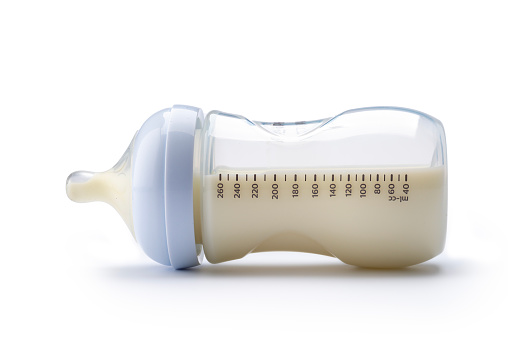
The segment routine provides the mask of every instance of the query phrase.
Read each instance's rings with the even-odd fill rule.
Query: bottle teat
[[[132,234],[135,238],[132,213],[132,166],[131,162],[132,156],[132,152],[135,136],[126,151],[120,159],[110,170],[103,172],[78,171],[71,173],[67,179],[66,186],[66,192],[68,197],[73,201],[82,203],[87,202],[100,201],[105,202],[112,206],[120,214]]]

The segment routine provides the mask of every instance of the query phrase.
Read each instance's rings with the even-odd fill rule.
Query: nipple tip
[[[85,171],[77,171],[70,174],[67,179],[67,185],[70,183],[84,183],[92,178],[94,174],[93,172]]]
[[[93,177],[95,173],[87,171],[78,171],[71,173],[68,177],[66,181],[66,193],[70,200],[77,202],[82,202],[83,200],[80,193],[80,188],[79,190],[81,184],[85,184],[87,182]]]

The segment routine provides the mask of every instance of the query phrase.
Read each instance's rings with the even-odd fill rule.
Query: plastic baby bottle
[[[155,261],[179,269],[200,265],[204,254],[212,264],[240,258],[252,252],[279,251],[298,251],[335,257],[348,264],[374,268],[395,268],[417,264],[433,258],[444,249],[447,212],[447,168],[445,134],[441,122],[425,113],[397,107],[375,107],[350,110],[327,119],[293,122],[264,122],[252,121],[242,116],[212,110],[204,119],[201,109],[188,106],[174,106],[156,113],[145,122],[118,163],[109,171],[98,173],[81,171],[72,173],[67,180],[66,188],[68,197],[75,202],[105,201],[117,210],[146,254]]]

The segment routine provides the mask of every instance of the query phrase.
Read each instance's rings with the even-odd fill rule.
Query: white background
[[[491,337],[506,337],[507,302],[507,136],[508,85],[507,10],[500,1],[435,1],[323,2],[231,1],[143,2],[69,1],[11,2],[0,2],[0,138],[1,156],[0,255],[2,274],[0,282],[1,337],[109,338],[264,337],[438,337],[479,336],[493,330]],[[64,186],[67,175],[76,169],[105,170],[116,162],[141,124],[150,114],[177,103],[241,114],[255,120],[280,121],[309,120],[331,116],[351,108],[379,105],[393,105],[417,109],[441,119],[447,132],[449,163],[449,231],[445,253],[428,262],[405,270],[365,270],[351,267],[329,258],[303,254],[252,254],[242,260],[177,272],[154,263],[141,252],[116,212],[105,204],[74,204],[67,199]]]

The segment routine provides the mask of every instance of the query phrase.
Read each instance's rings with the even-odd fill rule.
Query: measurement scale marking
[[[364,181],[367,179],[370,181],[374,180],[379,182],[382,176],[379,174],[374,174],[375,176],[373,179],[373,174],[361,174],[361,178],[359,179],[359,175],[355,173],[354,177],[354,181]],[[408,174],[389,174],[388,181],[408,181]],[[347,173],[347,181],[353,181],[352,175]],[[223,173],[219,173],[218,176],[219,181],[223,181]],[[240,174],[234,174],[235,177],[234,180],[239,181],[240,179]],[[318,181],[318,175],[313,173],[313,181]],[[328,180],[335,181],[335,174],[331,174],[331,180],[329,176]],[[296,181],[298,180],[298,174],[293,174],[293,180]],[[251,180],[257,181],[257,174],[253,174],[253,179]],[[273,180],[277,182],[277,174],[273,174]],[[342,182],[342,174],[338,174],[338,180]],[[226,180],[231,180],[229,172],[226,176]],[[387,175],[385,174],[383,175],[383,181],[387,181]],[[248,181],[249,179],[249,174],[245,174],[245,180]],[[284,174],[285,181],[287,181],[288,174]],[[326,174],[323,174],[323,181],[326,181]],[[307,174],[304,175],[304,180],[307,181]],[[266,182],[267,174],[264,174],[264,179]]]
[[[370,196],[366,183],[366,178],[370,181],[374,180],[379,182],[382,175],[383,181],[391,182],[388,186],[388,201],[392,201],[407,202],[409,197],[408,173],[389,173],[385,174],[377,173],[348,173],[345,185],[346,193],[346,197],[352,197],[365,198]],[[297,185],[298,177],[296,173],[292,175],[295,182],[290,189],[293,194],[292,198],[299,197],[298,189],[311,189],[307,186],[312,186],[312,198],[319,198],[323,195],[318,195],[318,179],[321,174],[308,174],[314,177],[309,179],[309,185],[301,183]],[[243,173],[230,173],[235,177],[231,178],[229,173],[218,173],[217,198],[224,198],[222,191],[224,186],[222,180],[227,178],[227,181],[237,181],[234,184],[235,191],[234,198],[240,198],[240,183],[243,179]],[[289,174],[291,180],[291,174],[277,173],[273,173],[273,181],[270,178],[272,174],[264,174],[264,181],[272,181],[270,185],[272,188],[272,195],[275,195],[277,200],[285,199],[285,189],[276,183],[278,175],[280,177],[284,174],[284,181],[287,182]],[[330,197],[337,197],[336,192],[335,175],[334,173],[326,177],[325,173],[322,178],[324,185],[327,181],[330,188]],[[377,183],[374,186],[375,190],[372,192],[372,196],[384,197],[380,193],[384,192],[381,184]],[[258,198],[258,188],[257,184],[253,184],[252,198]],[[405,181],[405,183],[398,188],[392,183],[395,181]],[[248,173],[245,173],[245,179],[247,183],[251,180]],[[337,172],[337,179],[342,181],[342,174]],[[257,181],[257,174],[252,174],[253,182]],[[307,181],[307,174],[304,174],[305,181]],[[398,189],[402,190],[400,195]],[[356,180],[356,183],[351,182]],[[297,193],[294,193],[295,189]]]
[[[351,173],[347,175],[347,182],[358,181],[365,182],[367,178],[370,182],[374,180],[379,182],[382,175],[383,181],[388,181],[392,182],[397,181],[403,181],[408,182],[409,178],[407,173],[403,174],[378,174],[380,173],[372,174],[354,174],[354,181]],[[231,175],[235,175],[234,179],[229,177],[231,176],[228,172],[226,175],[225,179],[228,181],[236,180],[237,182],[241,180],[241,174],[237,173]],[[326,179],[326,174],[323,174],[323,182],[329,181],[331,182],[335,182],[335,174],[331,174],[331,179],[330,176]],[[318,181],[318,174],[309,174],[313,176],[313,181],[316,182]],[[220,173],[218,175],[219,182],[222,182],[223,178],[223,173]],[[293,173],[293,179],[296,183],[298,180],[298,175]],[[249,183],[249,175],[247,172],[245,175],[245,181]],[[253,182],[257,181],[257,174],[253,174]],[[277,180],[277,174],[273,174],[273,181],[276,182]],[[337,180],[342,181],[342,174],[338,174]],[[284,181],[287,182],[288,178],[288,174],[284,174]],[[264,174],[264,181],[267,181],[267,174]],[[304,175],[304,180],[307,181],[307,174]],[[291,174],[289,174],[289,175],[291,179]],[[359,175],[361,176],[359,179]]]

